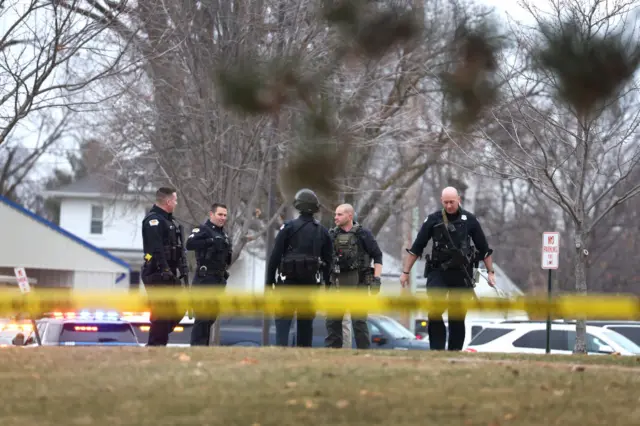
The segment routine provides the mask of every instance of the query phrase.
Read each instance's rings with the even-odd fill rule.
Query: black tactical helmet
[[[319,211],[319,200],[315,193],[311,189],[303,188],[296,193],[294,201],[294,207],[302,213],[308,213],[312,214]]]

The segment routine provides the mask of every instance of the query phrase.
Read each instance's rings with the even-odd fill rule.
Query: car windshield
[[[377,317],[378,322],[380,327],[382,328],[394,338],[397,339],[416,339],[416,337],[406,328],[401,324],[395,320],[387,317]]]
[[[609,326],[608,329],[616,332],[622,335],[630,340],[636,344],[640,346],[640,326]]]
[[[61,332],[59,342],[64,343],[68,342],[83,343],[139,343],[131,327],[128,323],[109,323],[93,322],[85,323],[74,322],[72,323],[65,323]]]
[[[614,331],[606,329],[602,329],[603,334],[620,346],[624,349],[634,354],[640,354],[640,347],[632,341],[618,333]]]
[[[13,343],[13,338],[15,337],[15,333],[11,336],[7,335],[3,333],[4,334],[0,334],[0,345],[12,345]]]

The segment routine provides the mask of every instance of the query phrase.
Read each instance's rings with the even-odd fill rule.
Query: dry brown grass
[[[627,357],[537,357],[392,351],[372,351],[367,353],[352,351],[279,348],[48,348],[9,348],[1,352],[0,425],[248,425],[469,425],[640,425],[640,359]]]

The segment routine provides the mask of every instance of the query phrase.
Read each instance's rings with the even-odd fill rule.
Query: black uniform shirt
[[[315,222],[313,216],[302,214],[297,218],[284,223],[280,229],[276,237],[273,250],[269,259],[267,269],[267,284],[271,284],[276,282],[276,272],[285,253],[288,245],[294,246],[300,245],[298,251],[313,254],[313,244],[317,237],[317,226],[321,226],[321,241],[317,241],[316,244],[320,244],[320,256],[324,264],[322,271],[325,283],[329,282],[332,266],[333,254],[333,245],[327,229],[319,223],[315,225],[312,223],[299,228],[295,236],[292,235],[297,224],[301,222]]]
[[[150,255],[152,264],[158,265],[164,272],[176,267],[178,265],[170,265],[165,255],[165,246],[170,246],[170,233],[175,231],[175,226],[172,214],[167,212],[159,207],[154,205],[143,221],[142,228],[143,249],[145,256]]]
[[[188,238],[186,244],[186,249],[192,251],[207,250],[213,243],[213,239],[217,237],[223,238],[227,241],[228,247],[227,259],[226,260],[227,265],[231,265],[232,251],[232,245],[231,241],[228,237],[223,228],[215,225],[208,219],[206,222],[199,227],[194,228]]]
[[[480,224],[473,214],[463,209],[459,209],[458,213],[452,214],[447,213],[447,217],[450,222],[460,219],[467,221],[467,232],[472,239],[476,247],[479,252],[479,256],[483,259],[492,253]],[[433,236],[433,227],[443,221],[442,210],[431,213],[423,223],[419,232],[412,246],[408,252],[416,256],[421,257],[428,242]]]

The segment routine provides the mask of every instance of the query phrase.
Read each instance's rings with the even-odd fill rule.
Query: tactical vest
[[[473,256],[474,250],[468,230],[468,222],[462,211],[457,219],[453,221],[449,221],[444,210],[442,213],[443,220],[434,226],[433,231],[433,241],[432,258],[433,266],[437,268],[448,269],[461,269],[473,262]]]
[[[288,279],[298,280],[319,279],[318,275],[322,264],[320,257],[322,239],[322,227],[318,221],[315,220],[304,222],[298,220],[287,240],[285,244],[286,248],[278,269],[280,273]],[[315,227],[313,242],[312,253],[302,252],[299,244],[292,244],[296,235],[301,229],[309,224]]]
[[[142,221],[143,224],[154,216],[165,223],[169,231],[167,235],[162,235],[164,256],[170,265],[174,265],[181,260],[183,251],[182,248],[182,235],[179,227],[174,220],[170,220],[154,211],[149,211]],[[152,258],[152,264],[156,267],[161,267],[157,263],[155,258]]]
[[[200,229],[205,230],[209,237],[213,239],[213,244],[206,249],[198,250],[196,252],[196,258],[199,270],[203,265],[208,273],[216,273],[220,274],[227,270],[230,245],[230,242],[227,234],[222,231],[220,233],[216,233],[209,225],[205,224]]]
[[[340,271],[346,271],[358,269],[360,270],[369,266],[370,262],[370,258],[361,245],[359,240],[358,233],[361,229],[360,225],[356,224],[347,232],[343,232],[337,227],[332,229],[331,233],[334,249],[334,261],[339,267]]]

